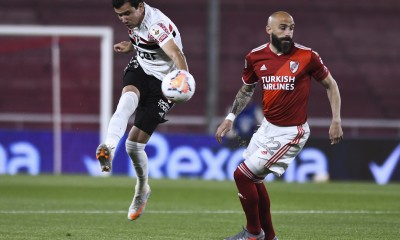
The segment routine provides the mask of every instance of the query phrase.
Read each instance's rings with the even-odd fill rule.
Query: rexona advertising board
[[[312,137],[281,178],[284,182],[295,182],[341,180],[374,181],[379,184],[383,184],[400,181],[400,141],[371,139],[361,140],[345,140],[336,146],[331,146],[328,139],[314,139]],[[149,158],[149,174],[151,178],[195,178],[207,180],[232,180],[234,170],[243,159],[242,154],[245,147],[233,140],[225,141],[222,145],[218,144],[213,136],[204,135],[163,134],[155,132],[145,149]],[[41,131],[14,131],[0,130],[0,174],[26,174],[35,175],[52,173],[54,168],[54,157],[53,136],[51,132]],[[99,164],[95,158],[95,151],[99,141],[98,132],[64,132],[62,136],[61,174],[87,174],[93,176],[104,176],[100,171]],[[125,137],[121,140],[113,160],[112,175],[126,175],[134,177],[135,173],[131,161],[125,151]],[[273,175],[269,175],[265,181],[271,181],[278,180]]]

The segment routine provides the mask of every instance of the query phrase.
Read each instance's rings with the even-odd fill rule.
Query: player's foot
[[[151,194],[151,190],[148,186],[148,190],[146,192],[142,193],[135,193],[135,195],[131,204],[129,208],[128,217],[128,219],[132,221],[135,220],[140,217],[142,213],[143,213],[147,202]]]
[[[237,235],[224,239],[227,240],[264,240],[265,236],[264,232],[261,228],[261,232],[257,235],[252,234],[248,232],[246,228],[243,228],[243,231],[239,232]]]
[[[105,144],[100,144],[97,149],[96,152],[96,158],[99,160],[101,167],[102,172],[110,172],[111,170],[112,151],[112,148],[109,147]]]

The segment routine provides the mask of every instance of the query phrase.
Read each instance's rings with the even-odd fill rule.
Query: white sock
[[[116,110],[111,119],[109,123],[106,140],[104,141],[107,145],[115,149],[123,135],[125,134],[129,118],[135,111],[137,107],[139,101],[136,93],[132,92],[126,92],[121,96]]]
[[[137,178],[136,186],[135,189],[135,193],[142,193],[148,190],[148,158],[146,152],[144,151],[146,144],[139,143],[128,140],[127,139],[125,143],[126,147],[126,151],[130,157],[131,159],[136,172]]]

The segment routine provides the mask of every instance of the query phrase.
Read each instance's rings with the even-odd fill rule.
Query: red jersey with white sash
[[[261,84],[263,91],[263,112],[266,119],[273,124],[280,126],[295,126],[303,124],[307,121],[307,110],[311,81],[311,77],[320,82],[328,76],[329,71],[322,61],[318,54],[311,49],[294,43],[290,52],[286,54],[277,55],[271,51],[268,43],[252,50],[246,57],[245,67],[243,72],[242,79],[244,83],[249,85],[259,83]]]

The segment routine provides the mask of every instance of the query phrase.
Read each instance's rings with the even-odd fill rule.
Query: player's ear
[[[272,29],[271,28],[268,24],[266,27],[266,32],[267,34],[271,34]]]
[[[144,2],[140,2],[138,5],[138,8],[136,9],[144,9]]]

